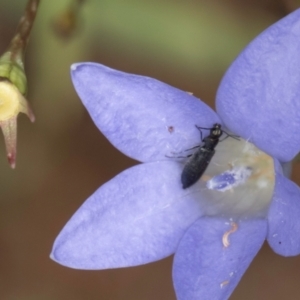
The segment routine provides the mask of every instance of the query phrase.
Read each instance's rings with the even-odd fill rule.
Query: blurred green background
[[[124,269],[96,271],[82,271],[65,268],[48,259],[53,241],[65,223],[88,196],[103,183],[121,171],[136,163],[115,150],[94,126],[72,87],[69,74],[70,64],[80,61],[96,61],[124,71],[153,77],[194,94],[212,106],[218,84],[227,67],[248,42],[268,26],[297,7],[297,3],[290,1],[260,0],[187,0],[183,1],[167,0],[87,0],[80,13],[78,30],[71,39],[64,40],[54,34],[52,25],[53,19],[62,13],[69,4],[71,0],[49,1],[42,0],[30,39],[26,57],[26,68],[29,84],[28,98],[36,116],[36,122],[32,125],[24,115],[20,115],[18,123],[18,144],[17,167],[12,171],[7,163],[3,139],[0,139],[0,247],[0,300],[97,300],[151,300],[155,299],[175,300],[171,277],[172,258],[143,266]],[[300,257],[284,258],[276,255],[265,245],[248,270],[230,300],[299,299]],[[0,53],[6,49],[26,5],[26,0],[0,0]],[[300,180],[296,167],[292,175],[299,184]]]

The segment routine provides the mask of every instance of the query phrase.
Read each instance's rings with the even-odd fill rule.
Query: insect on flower
[[[217,114],[197,98],[153,79],[122,72],[91,62],[72,65],[72,80],[78,94],[96,125],[116,148],[132,158],[143,163],[124,171],[96,190],[77,211],[61,231],[54,244],[51,257],[57,263],[74,269],[95,270],[137,266],[159,260],[175,253],[172,274],[177,299],[228,299],[266,239],[275,252],[286,257],[300,255],[300,200],[300,187],[282,174],[281,161],[290,162],[300,150],[300,135],[295,134],[299,129],[300,118],[298,109],[300,93],[300,56],[294,54],[299,52],[300,42],[300,8],[267,29],[250,43],[229,68],[222,80],[216,95]],[[207,185],[209,180],[191,186],[191,191],[182,188],[179,177],[184,167],[180,163],[164,159],[170,151],[185,149],[187,144],[196,142],[197,136],[191,129],[200,119],[203,124],[211,124],[203,140],[186,155],[197,151],[203,165],[203,149],[208,148],[212,157],[203,174],[210,177],[210,189]],[[221,132],[224,126],[211,126],[216,123],[223,124],[242,137],[239,141],[228,139],[222,142]],[[172,125],[176,131],[171,135],[167,128]],[[235,221],[238,229],[233,233]],[[279,80],[282,86],[277,88]]]
[[[195,148],[199,148],[196,152],[186,157],[190,157],[185,166],[182,172],[181,177],[181,181],[184,190],[189,187],[198,181],[203,174],[207,168],[211,160],[215,153],[215,149],[223,132],[227,134],[227,138],[229,136],[236,138],[235,136],[230,135],[221,129],[221,125],[217,123],[211,128],[207,128],[196,126],[196,127],[200,132],[202,144],[193,148],[189,149],[188,150],[194,149]],[[210,129],[210,134],[202,140],[202,133],[201,129]]]

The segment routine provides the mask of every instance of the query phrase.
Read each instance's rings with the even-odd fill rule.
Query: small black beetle
[[[223,132],[220,124],[216,123],[210,130],[210,134],[202,140],[202,134],[201,129],[210,129],[208,128],[204,128],[196,126],[199,130],[201,135],[202,145],[198,147],[198,149],[195,153],[191,155],[182,172],[181,177],[181,181],[184,189],[189,187],[198,181],[203,174],[207,168],[211,160],[215,153],[215,149]]]

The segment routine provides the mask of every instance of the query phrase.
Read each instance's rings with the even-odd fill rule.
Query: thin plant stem
[[[16,32],[16,34],[11,41],[10,46],[9,44],[8,50],[10,53],[10,59],[13,61],[18,61],[18,63],[22,62],[23,64],[24,59],[25,49],[28,43],[30,33],[35,19],[39,4],[40,0],[29,0],[25,9],[24,14],[20,20]]]

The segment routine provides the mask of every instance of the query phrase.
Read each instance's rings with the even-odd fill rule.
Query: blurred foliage
[[[115,150],[96,129],[73,89],[69,74],[70,64],[80,61],[96,61],[124,71],[155,77],[174,86],[193,93],[212,106],[219,81],[230,63],[248,42],[268,26],[285,15],[296,2],[268,0],[243,1],[215,0],[160,1],[156,0],[87,0],[79,13],[76,30],[70,39],[62,39],[53,32],[53,21],[71,4],[71,0],[41,1],[40,6],[30,39],[25,62],[28,80],[28,98],[37,118],[33,126],[24,117],[20,116],[18,135],[18,160],[16,170],[11,171],[6,161],[4,143],[0,140],[1,189],[0,194],[0,300],[40,299],[63,300],[95,299],[126,300],[175,299],[171,281],[171,259],[144,266],[128,269],[87,272],[64,268],[51,261],[48,257],[53,242],[60,229],[84,200],[99,186],[126,168],[136,163]],[[292,294],[300,291],[298,285],[300,258],[285,259],[277,256],[265,247],[254,261],[231,299],[297,299]],[[19,19],[26,4],[25,0],[0,0],[0,51],[4,51],[13,35]],[[274,277],[277,271],[281,273],[280,277]]]

